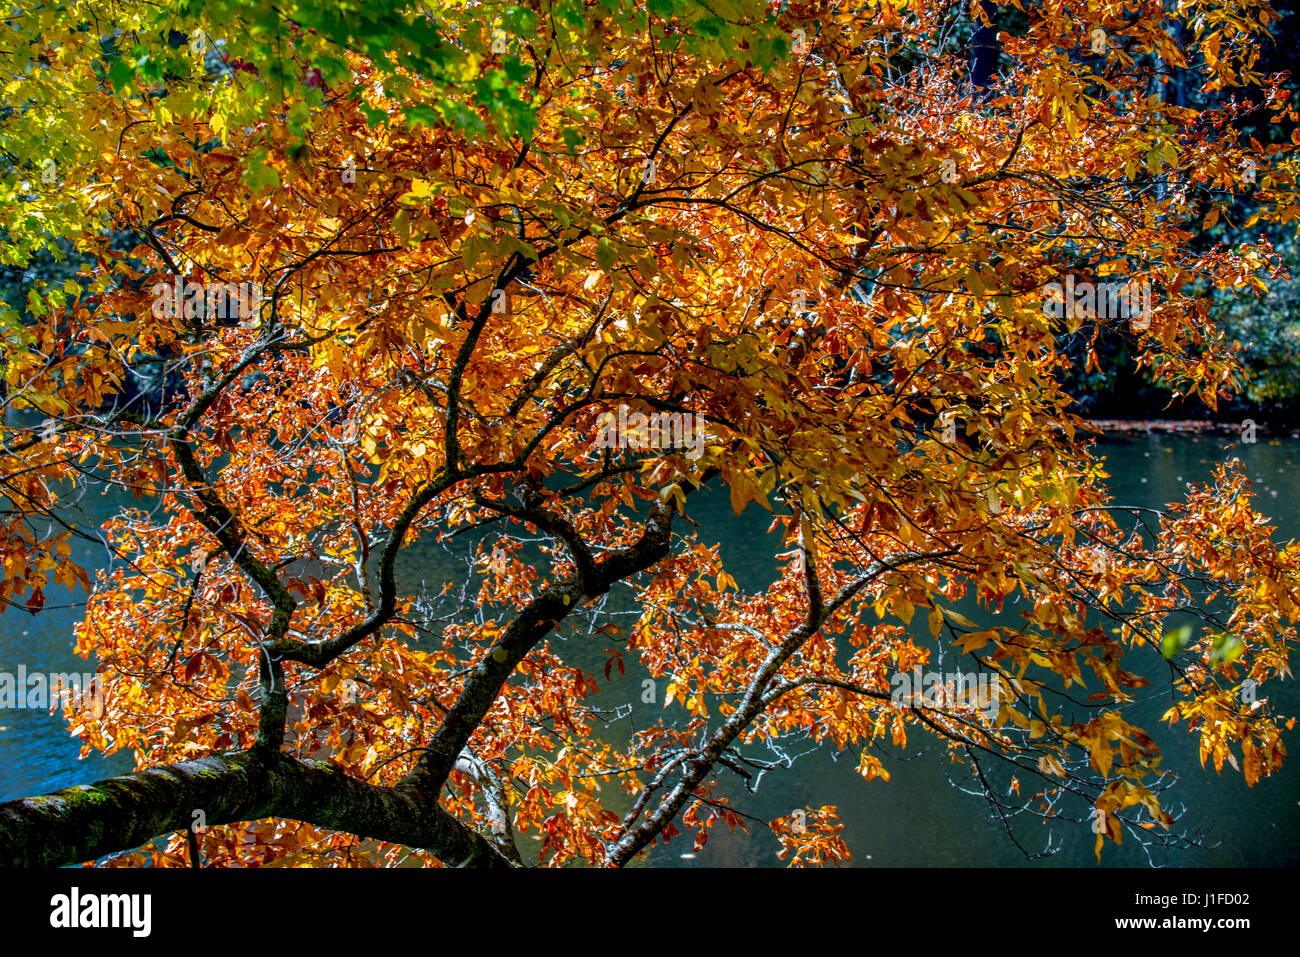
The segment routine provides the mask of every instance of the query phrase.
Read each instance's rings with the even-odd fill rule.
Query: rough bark
[[[427,850],[443,861],[459,866],[510,867],[510,863],[483,838],[438,806],[435,796],[412,786],[378,787],[356,780],[328,761],[299,761],[270,751],[249,751],[151,769],[49,794],[0,804],[0,867],[45,867],[75,864],[146,843],[158,835],[189,828],[200,809],[208,826],[270,817],[301,821],[370,838]]]

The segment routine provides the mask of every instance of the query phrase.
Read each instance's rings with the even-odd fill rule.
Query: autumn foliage
[[[28,146],[27,201],[3,204],[15,257],[58,234],[89,263],[82,281],[42,292],[5,329],[3,593],[12,615],[38,611],[50,581],[92,592],[75,641],[106,679],[106,715],[73,724],[87,749],[134,751],[141,769],[215,758],[354,779],[328,812],[267,798],[254,818],[209,812],[201,851],[211,864],[460,863],[474,847],[475,862],[620,865],[679,831],[700,847],[715,826],[754,828],[718,790],[722,778],[755,771],[765,742],[796,734],[854,755],[866,780],[898,774],[870,746],[934,735],[979,783],[985,767],[1012,767],[1016,802],[1049,813],[1067,799],[1111,841],[1173,835],[1158,748],[1126,714],[1153,663],[1171,659],[1174,702],[1165,718],[1200,736],[1202,760],[1255,781],[1280,767],[1287,718],[1243,703],[1241,691],[1285,678],[1300,605],[1300,549],[1276,543],[1236,466],[1157,513],[1110,500],[1101,458],[1060,383],[1071,366],[1067,349],[1120,322],[1158,378],[1212,406],[1239,384],[1239,365],[1199,289],[1262,290],[1273,255],[1267,241],[1228,249],[1190,241],[1248,190],[1264,223],[1297,220],[1295,153],[1235,138],[1236,97],[1194,110],[1161,96],[1161,71],[1186,69],[1209,91],[1248,88],[1281,120],[1294,116],[1275,79],[1251,72],[1268,7],[1215,0],[1179,4],[1177,35],[1160,4],[1012,2],[996,80],[972,87],[966,45],[980,8],[948,3],[619,3],[530,0],[512,8],[451,3],[379,8],[427,57],[342,45],[288,8],[279,60],[240,51],[265,43],[252,6],[177,7],[179,31],[226,39],[224,68],[168,38],[142,4],[105,16],[166,69],[114,75],[88,4],[68,4],[26,38],[23,57],[45,54],[5,95],[60,119],[58,183],[40,182],[38,146]],[[700,487],[727,488],[734,510],[766,509],[783,537],[780,578],[760,593],[743,592],[689,516]],[[70,529],[33,533],[77,488],[127,488],[139,499],[103,527],[117,560],[93,581],[67,559]],[[892,701],[890,680],[941,651],[962,669],[994,674],[1007,694],[992,710]],[[1150,283],[1155,307],[1144,322],[1044,312],[1043,288],[1067,275]],[[600,420],[619,409],[701,416],[709,429],[703,453],[599,448]],[[259,314],[243,322],[216,319],[203,303],[157,310],[155,285],[259,282]],[[833,806],[771,823],[792,865],[846,861]],[[631,734],[610,725],[590,699],[604,685],[656,681],[660,717]],[[403,550],[435,543],[469,559],[455,575],[404,588],[395,569]],[[156,849],[115,859],[184,865],[191,805],[171,809]],[[426,834],[374,811],[367,795],[427,801],[445,811]],[[603,674],[576,668],[555,633],[593,635],[610,653]],[[126,402],[133,361],[163,362],[169,388]],[[0,810],[0,829],[49,826],[18,802]],[[1178,648],[1163,622],[1179,612],[1205,618]],[[632,623],[611,613],[617,593],[636,604]]]

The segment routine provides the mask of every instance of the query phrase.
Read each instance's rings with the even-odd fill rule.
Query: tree
[[[971,90],[968,43],[948,36],[958,5],[673,3],[644,10],[573,2],[511,6],[495,21],[474,6],[382,8],[443,54],[437,71],[359,43],[314,73],[325,35],[289,28],[274,87],[267,64],[223,72],[206,96],[193,80],[121,76],[69,52],[88,35],[70,10],[51,8],[64,44],[31,94],[47,106],[68,88],[78,97],[75,161],[56,197],[87,224],[75,242],[92,263],[81,286],[30,297],[31,318],[7,332],[5,600],[38,611],[47,582],[78,583],[59,509],[71,488],[125,486],[151,507],[125,510],[103,529],[119,562],[95,581],[76,647],[100,662],[106,711],[73,726],[87,748],[135,750],[138,773],[0,807],[0,861],[32,865],[84,861],[200,825],[270,821],[201,838],[209,861],[309,862],[373,837],[373,859],[502,866],[524,862],[516,835],[543,836],[527,863],[625,865],[659,838],[745,823],[717,782],[763,769],[763,742],[795,734],[841,750],[923,732],[943,739],[1005,821],[1013,805],[990,785],[994,766],[1009,768],[1018,808],[1090,819],[1098,840],[1178,841],[1156,745],[1126,714],[1151,662],[1168,659],[1175,701],[1166,717],[1200,733],[1202,760],[1229,761],[1252,783],[1284,759],[1280,717],[1241,696],[1286,673],[1298,613],[1298,547],[1277,544],[1234,466],[1160,513],[1109,501],[1101,462],[1060,384],[1071,363],[1061,342],[1116,301],[1045,302],[1045,289],[1132,281],[1156,292],[1110,313],[1160,380],[1213,405],[1239,372],[1232,347],[1184,288],[1194,276],[1243,293],[1260,289],[1267,248],[1191,248],[1185,190],[1251,191],[1266,221],[1296,219],[1294,156],[1232,138],[1233,106],[1195,111],[1149,95],[1155,56],[1197,70],[1205,83],[1277,84],[1249,71],[1269,10],[1194,3],[1180,37],[1114,3],[1065,12],[1025,3],[1026,30],[999,38],[1005,64],[995,88]],[[705,485],[727,487],[734,509],[766,508],[786,539],[784,574],[766,592],[746,595],[689,525],[690,497]],[[604,733],[590,699],[600,680],[570,665],[552,637],[570,627],[614,643],[604,675],[640,668],[665,701],[663,720],[622,740]],[[469,541],[475,567],[439,592],[405,594],[394,569],[414,541]],[[817,807],[772,823],[792,864],[843,860],[835,808]],[[939,687],[900,700],[894,681],[943,649],[994,681],[994,701]],[[186,386],[170,403],[104,405],[135,355],[163,356]],[[608,612],[615,589],[633,588],[641,614],[625,635]],[[206,36],[220,36],[248,11],[233,3],[204,9]],[[252,316],[215,315],[232,282],[259,298]],[[953,607],[966,597],[1001,617],[982,628]],[[40,246],[40,222],[10,217],[25,249]],[[152,859],[183,864],[186,838],[176,835]],[[106,226],[138,236],[128,255],[112,250]],[[890,773],[865,746],[859,769],[868,780]],[[1164,625],[1180,612],[1202,619],[1194,636]],[[176,48],[139,36],[148,57]],[[908,632],[919,608],[929,632]]]

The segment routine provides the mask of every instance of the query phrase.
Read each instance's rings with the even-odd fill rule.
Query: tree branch
[[[298,821],[425,850],[456,866],[509,867],[511,863],[483,838],[440,807],[434,794],[412,787],[381,787],[360,782],[329,762],[296,760],[274,752],[248,751],[156,768],[0,805],[0,866],[49,867],[74,864],[141,845],[162,834],[190,829],[199,810],[206,826],[272,817]]]

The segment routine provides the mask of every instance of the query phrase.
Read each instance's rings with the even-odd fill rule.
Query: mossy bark
[[[46,867],[74,864],[144,844],[160,834],[188,829],[200,810],[207,826],[271,817],[301,821],[362,836],[427,850],[445,862],[461,866],[512,866],[486,840],[438,806],[435,798],[412,786],[378,787],[356,780],[328,762],[295,760],[273,752],[250,751],[151,769],[45,795],[0,804],[0,867]]]

